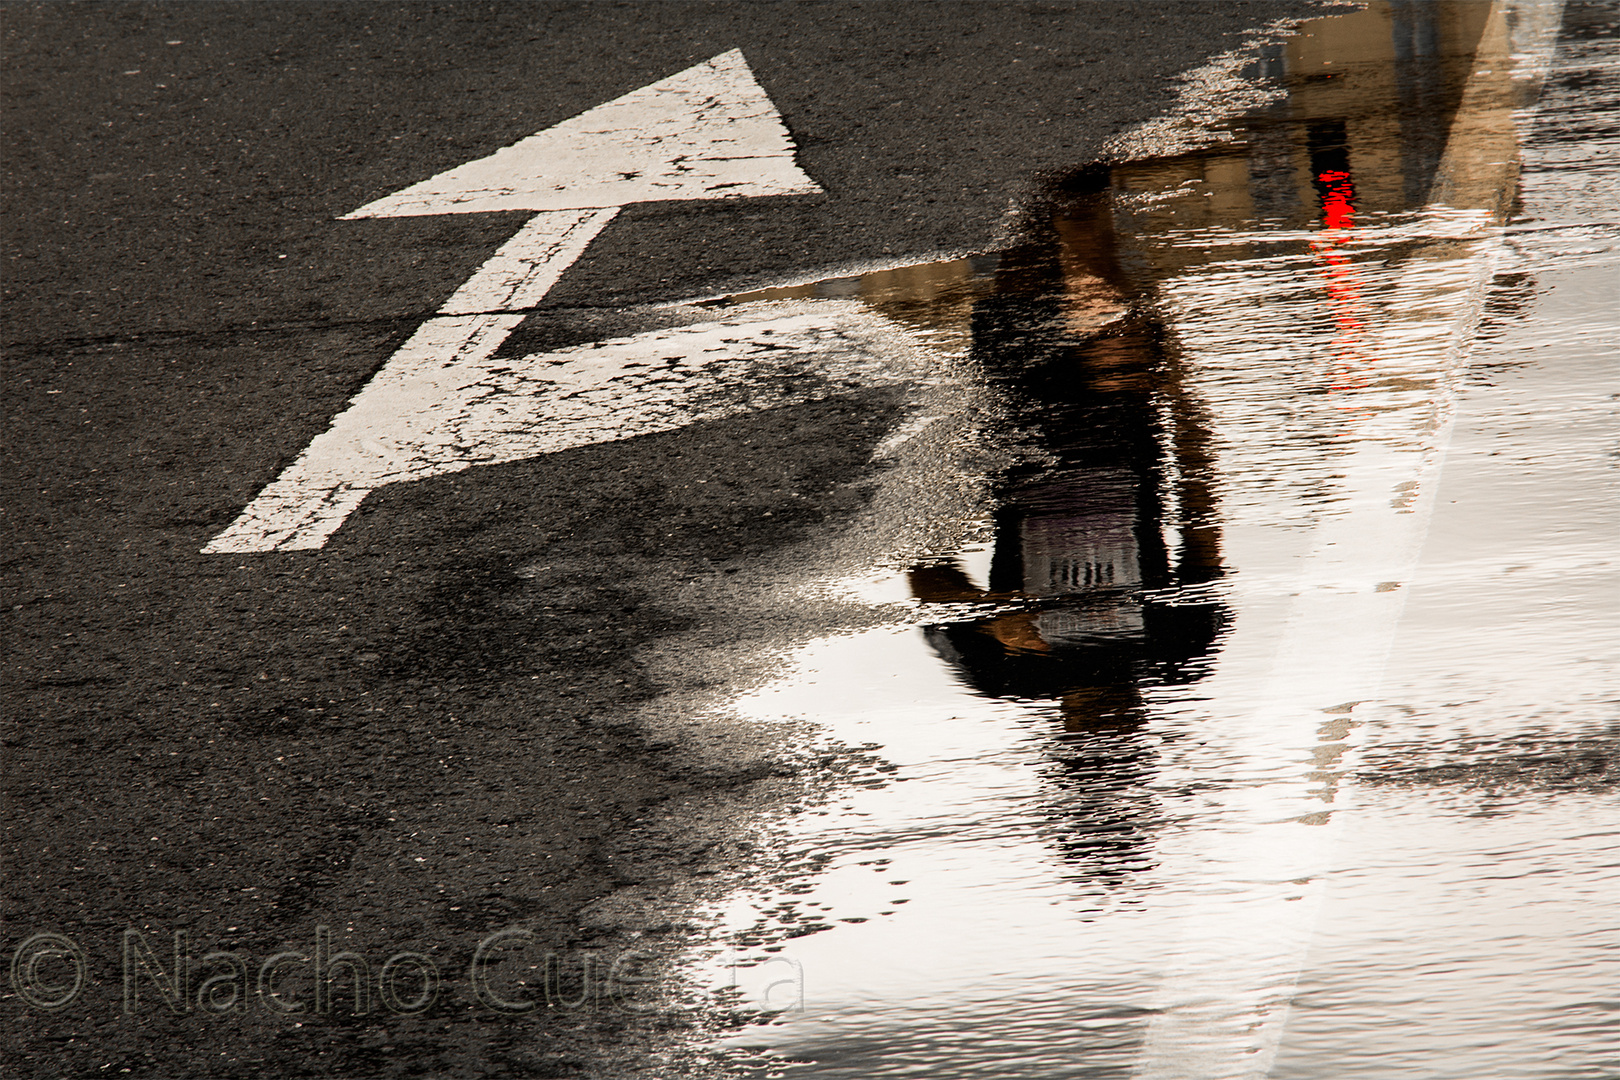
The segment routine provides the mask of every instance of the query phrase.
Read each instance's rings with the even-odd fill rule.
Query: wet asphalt
[[[612,1010],[553,1009],[506,1016],[478,1001],[466,973],[480,938],[516,925],[561,954],[670,956],[683,939],[679,902],[758,868],[739,824],[871,767],[859,750],[806,760],[787,731],[695,747],[648,724],[737,682],[736,656],[809,637],[824,616],[812,606],[785,612],[772,599],[807,572],[802,558],[860,514],[872,493],[874,451],[905,413],[892,387],[380,490],[321,551],[229,556],[197,553],[330,419],[390,354],[517,226],[511,214],[335,222],[354,207],[734,47],[743,49],[825,196],[627,208],[505,348],[526,353],[642,328],[639,306],[769,284],[875,259],[909,260],[1007,245],[1016,209],[1050,176],[1091,160],[1108,138],[1171,107],[1175,77],[1276,18],[1322,10],[1310,4],[1061,4],[4,6],[4,438],[4,947],[43,931],[68,936],[86,953],[88,986],[56,1012],[5,993],[5,1072],[20,1076],[700,1075],[728,1068],[691,1046],[733,1019],[723,1007],[630,1017]],[[167,959],[177,929],[196,954],[232,950],[250,961],[314,946],[317,925],[376,965],[404,950],[429,955],[443,977],[435,1006],[417,1015],[275,1014],[257,1002],[222,1016],[169,1012],[150,977],[126,1014],[123,946],[134,928]]]

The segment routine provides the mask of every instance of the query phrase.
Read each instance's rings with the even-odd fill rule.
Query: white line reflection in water
[[[1138,1075],[1145,1078],[1265,1076],[1280,1044],[1297,973],[1303,968],[1337,834],[1335,816],[1353,797],[1343,761],[1357,705],[1378,699],[1385,663],[1424,540],[1451,427],[1455,395],[1499,253],[1498,228],[1518,175],[1516,111],[1525,104],[1525,76],[1538,77],[1557,29],[1558,5],[1521,5],[1510,40],[1507,5],[1493,5],[1428,201],[1435,207],[1416,220],[1348,228],[1342,241],[1328,229],[1311,243],[1310,264],[1265,260],[1172,278],[1163,288],[1178,335],[1200,364],[1199,393],[1216,417],[1252,415],[1254,359],[1331,361],[1335,377],[1324,404],[1340,413],[1337,425],[1311,425],[1346,445],[1305,557],[1270,674],[1256,700],[1246,694],[1256,680],[1238,661],[1266,644],[1251,644],[1251,623],[1240,616],[1206,691],[1212,704],[1204,737],[1221,745],[1219,768],[1233,785],[1199,808],[1208,828],[1171,835],[1158,849],[1167,862],[1203,867],[1213,887],[1200,890],[1181,920],[1184,942],[1160,991]],[[1296,323],[1269,320],[1267,293],[1315,286],[1333,317],[1316,339]],[[1279,462],[1254,460],[1256,448],[1275,449],[1262,432],[1252,441],[1230,433],[1220,473],[1234,481],[1275,472]],[[1241,566],[1246,500],[1230,488],[1225,495],[1227,552]],[[1179,762],[1189,783],[1218,763],[1184,759]],[[1367,257],[1382,244],[1392,249],[1388,260]]]

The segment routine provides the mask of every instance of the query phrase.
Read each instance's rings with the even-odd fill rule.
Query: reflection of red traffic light
[[[1354,208],[1355,194],[1349,171],[1328,170],[1318,173],[1316,180],[1320,192],[1324,227],[1330,229],[1351,228]]]
[[[1359,272],[1354,262],[1341,246],[1352,239],[1355,192],[1349,168],[1317,167],[1314,180],[1322,210],[1322,234],[1310,244],[1318,259],[1326,294],[1327,308],[1338,330],[1333,342],[1334,362],[1331,385],[1335,391],[1355,389],[1365,385],[1366,358],[1362,350],[1368,335],[1367,317],[1369,310],[1361,295]],[[1348,156],[1341,148],[1335,156]]]

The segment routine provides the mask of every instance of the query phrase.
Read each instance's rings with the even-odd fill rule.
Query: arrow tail
[[[369,493],[369,489],[343,483],[333,486],[312,483],[290,470],[265,488],[232,524],[201,549],[202,554],[220,554],[319,549]]]
[[[457,399],[461,389],[484,378],[483,365],[568,268],[617,213],[617,208],[539,213],[485,263],[379,370],[303,454],[253,500],[232,524],[201,550],[204,554],[319,549],[376,486],[400,480],[417,479],[466,467],[467,462],[454,452],[454,411],[435,407]]]
[[[618,207],[595,209],[540,212],[490,258],[440,309],[440,315],[451,315],[515,311],[536,306],[595,237],[618,213]]]

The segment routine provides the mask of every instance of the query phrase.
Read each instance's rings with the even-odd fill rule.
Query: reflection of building
[[[1081,170],[1081,184],[1092,191],[1101,175],[1114,194],[1107,229],[1081,215],[1059,213],[1045,225],[1063,236],[1060,259],[1108,242],[1115,231],[1130,238],[1111,263],[1115,279],[1098,288],[1095,260],[1066,279],[1069,315],[1080,333],[1117,313],[1122,296],[1139,296],[1181,269],[1206,264],[1219,254],[1211,245],[1181,243],[1188,231],[1210,228],[1247,233],[1260,223],[1308,228],[1322,221],[1323,173],[1345,172],[1360,216],[1398,213],[1438,202],[1456,208],[1501,211],[1503,194],[1511,194],[1518,149],[1512,115],[1533,83],[1513,78],[1513,60],[1499,5],[1476,0],[1387,0],[1357,11],[1305,22],[1285,43],[1266,47],[1244,75],[1286,91],[1272,106],[1228,121],[1230,139],[1182,154],[1146,157]],[[726,302],[809,297],[859,298],[888,316],[951,344],[967,344],[972,320],[988,293],[1013,287],[1005,264],[1019,255],[1009,252],[897,268],[732,296]],[[1479,63],[1496,66],[1495,79],[1480,80]],[[1465,167],[1441,168],[1449,155]]]
[[[1420,208],[1431,201],[1493,5],[1487,3],[1373,2],[1364,10],[1308,22],[1283,45],[1271,47],[1248,74],[1280,83],[1287,93],[1271,107],[1231,122],[1232,141],[1181,155],[1120,164],[1110,172],[1128,210],[1129,230],[1147,241],[1126,258],[1136,272],[1155,279],[1210,259],[1210,250],[1204,246],[1155,242],[1169,233],[1213,227],[1251,229],[1260,221],[1307,227],[1322,220],[1323,174],[1343,173],[1353,180],[1356,211],[1365,217]],[[1449,205],[1475,208],[1499,197],[1500,170],[1492,170],[1456,192]],[[1512,157],[1511,130],[1503,149]]]

